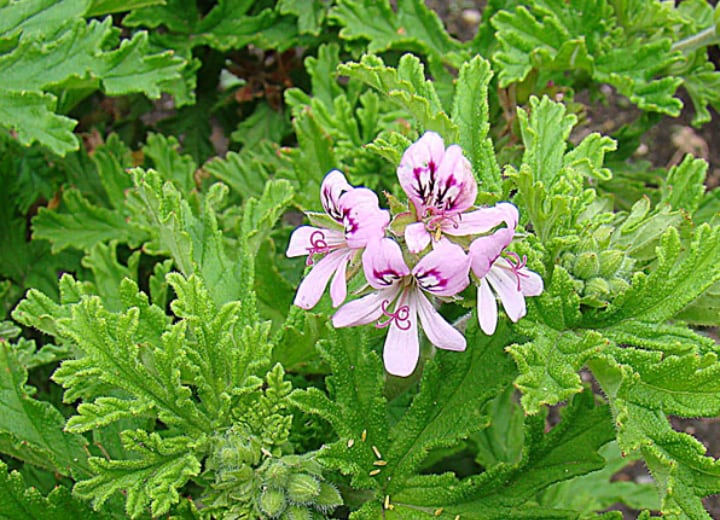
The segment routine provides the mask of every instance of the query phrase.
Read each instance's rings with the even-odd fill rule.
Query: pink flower
[[[450,350],[461,351],[466,348],[466,341],[462,334],[445,321],[429,301],[426,294],[447,297],[456,295],[469,284],[469,259],[460,246],[453,244],[446,240],[438,243],[435,249],[423,257],[411,270],[404,261],[400,246],[392,239],[385,238],[369,243],[362,257],[363,268],[368,282],[376,291],[357,300],[349,302],[339,308],[331,319],[335,328],[367,324],[377,320],[376,327],[388,329],[383,355],[385,366],[389,373],[400,376],[409,376],[418,364],[419,352],[418,317],[429,340],[437,347]]]
[[[334,229],[310,226],[302,226],[296,229],[291,236],[286,255],[292,257],[308,255],[307,265],[314,264],[314,255],[324,255],[315,265],[299,286],[294,303],[305,310],[315,306],[320,299],[332,275],[334,274],[330,289],[331,298],[334,306],[338,306],[345,300],[347,293],[346,273],[348,264],[369,241],[382,238],[390,218],[387,210],[380,210],[376,193],[366,188],[355,188],[350,185],[340,171],[334,170],[326,175],[321,186],[321,201],[325,211],[338,226]]]
[[[525,296],[538,296],[543,290],[543,280],[538,274],[525,268],[527,257],[520,258],[516,253],[504,251],[513,239],[518,221],[518,212],[516,207],[509,203],[499,203],[494,209],[503,214],[506,227],[497,230],[490,235],[480,237],[473,241],[469,248],[472,270],[475,275],[480,281],[477,294],[478,318],[481,329],[487,334],[492,335],[496,329],[498,313],[495,294],[499,297],[504,308],[511,321],[516,322],[527,313]]]
[[[434,132],[427,132],[406,150],[402,157],[397,173],[401,185],[414,207],[418,221],[407,226],[405,230],[405,240],[410,252],[417,253],[426,248],[434,236],[437,241],[442,233],[457,236],[486,233],[498,225],[497,215],[486,209],[465,213],[474,204],[477,194],[477,185],[469,162],[464,156],[459,145],[451,145],[446,150],[442,138]]]

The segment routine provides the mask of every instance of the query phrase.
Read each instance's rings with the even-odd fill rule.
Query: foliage
[[[720,465],[695,436],[673,429],[671,418],[715,418],[720,412],[717,328],[720,324],[720,191],[706,188],[707,162],[688,155],[672,167],[653,167],[634,156],[640,137],[664,116],[680,116],[684,89],[692,102],[693,125],[705,125],[720,106],[720,74],[708,57],[708,47],[718,42],[719,11],[702,0],[673,3],[651,0],[488,1],[474,40],[462,41],[445,29],[442,18],[419,0],[230,1],[156,0],[0,0],[0,211],[0,518],[74,518],[421,519],[621,518],[612,505],[623,502],[644,518],[710,519],[702,500],[720,492]],[[481,332],[473,288],[433,303],[467,338],[466,352],[437,351],[423,338],[419,368],[407,379],[386,374],[380,358],[385,332],[370,326],[335,330],[330,297],[307,312],[292,304],[307,265],[285,255],[290,235],[307,212],[320,221],[319,187],[328,170],[341,169],[351,184],[373,188],[395,216],[408,208],[395,173],[407,147],[428,130],[461,147],[479,187],[477,208],[509,200],[521,214],[512,248],[545,281],[542,294],[527,300],[527,316],[514,323],[502,312],[494,335]],[[613,137],[583,128],[587,107],[624,98],[637,108]],[[613,479],[632,460],[647,467],[655,485]],[[359,263],[348,271],[349,291],[357,296],[367,289]],[[387,231],[402,237],[402,215]]]

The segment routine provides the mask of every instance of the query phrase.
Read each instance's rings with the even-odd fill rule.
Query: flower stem
[[[672,45],[671,50],[675,51],[678,50],[688,54],[696,50],[719,42],[720,40],[717,35],[716,26],[712,24],[712,26],[675,43]]]

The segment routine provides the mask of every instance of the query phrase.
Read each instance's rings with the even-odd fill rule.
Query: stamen
[[[330,249],[325,239],[325,234],[320,230],[315,230],[310,236],[310,241],[311,247],[306,248],[308,252],[308,257],[306,263],[308,266],[314,264],[313,255],[316,254],[320,254],[327,253]]]
[[[529,278],[529,275],[519,271],[526,266],[527,260],[527,256],[523,255],[522,260],[517,253],[513,252],[506,252],[506,260],[510,266],[511,272],[516,276],[517,282],[517,290],[521,292],[521,277],[525,278]]]
[[[388,308],[390,301],[384,299],[381,305],[382,307],[383,314],[389,318],[385,321],[376,323],[376,328],[386,328],[394,321],[399,329],[405,331],[410,329],[411,325],[409,318],[410,313],[408,305],[403,305],[398,307],[395,312],[390,312]]]

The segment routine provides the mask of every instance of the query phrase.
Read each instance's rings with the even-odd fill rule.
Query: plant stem
[[[674,43],[670,49],[674,51],[678,50],[688,54],[698,49],[717,43],[720,39],[717,34],[715,25],[712,26],[684,39]]]

